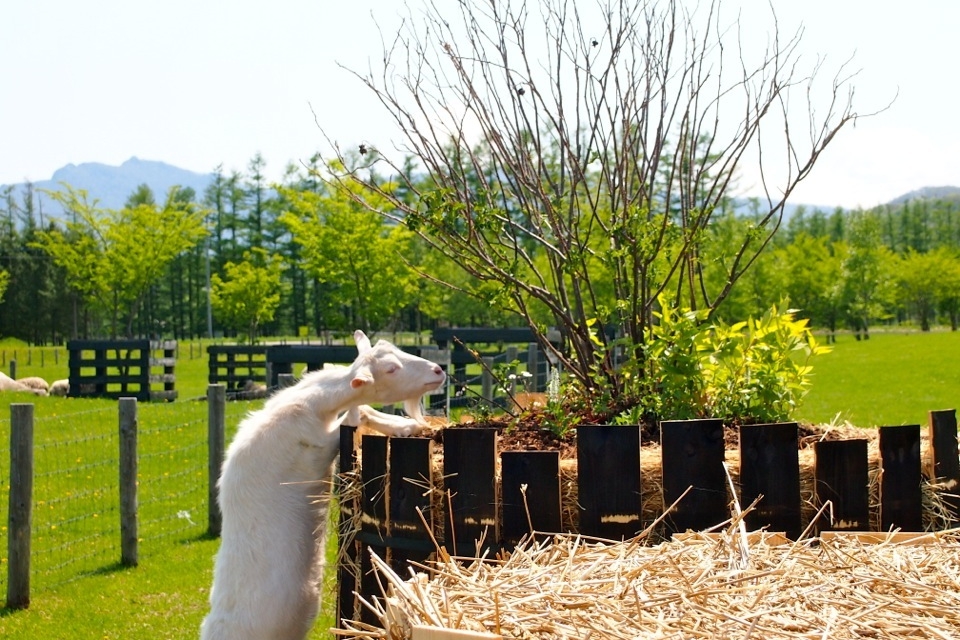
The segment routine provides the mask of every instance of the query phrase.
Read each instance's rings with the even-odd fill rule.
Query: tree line
[[[142,184],[118,211],[104,210],[86,193],[67,185],[49,194],[64,211],[60,217],[47,216],[41,227],[36,194],[29,183],[21,193],[8,186],[0,196],[0,336],[14,337],[36,344],[59,343],[74,337],[149,336],[184,338],[208,336],[319,335],[326,331],[428,329],[440,321],[462,324],[516,324],[508,311],[487,306],[420,276],[418,269],[451,270],[430,257],[406,229],[384,223],[379,216],[363,209],[349,196],[321,183],[315,165],[290,165],[279,184],[267,184],[264,160],[257,154],[244,172],[225,173],[218,167],[203,194],[179,187],[159,196]]]
[[[279,185],[266,183],[263,158],[255,156],[244,172],[224,173],[219,167],[204,194],[175,188],[159,202],[147,184],[137,188],[120,211],[102,211],[82,192],[66,186],[53,195],[65,213],[40,226],[30,186],[19,197],[8,187],[0,204],[0,334],[37,344],[58,343],[73,337],[154,336],[181,339],[208,336],[318,335],[361,327],[369,331],[424,331],[439,325],[520,325],[515,309],[491,283],[477,281],[430,247],[403,225],[392,224],[340,187],[318,179],[320,166],[290,165]],[[813,328],[831,333],[845,328],[864,338],[876,325],[909,325],[925,330],[941,324],[956,330],[960,317],[960,199],[921,200],[857,211],[798,208],[784,223],[715,313],[727,322],[762,315],[770,306],[786,299]],[[700,261],[729,261],[728,248],[750,241],[758,204],[727,201],[708,227]],[[374,177],[401,199],[398,181]]]

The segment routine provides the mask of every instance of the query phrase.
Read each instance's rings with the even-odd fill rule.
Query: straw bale
[[[542,542],[527,541],[504,557],[461,563],[438,549],[438,562],[418,566],[407,579],[396,574],[374,553],[372,559],[383,586],[383,597],[365,601],[380,622],[375,626],[347,620],[334,634],[347,638],[411,639],[411,629],[421,626],[493,634],[507,638],[545,639],[628,638],[638,640],[650,638],[702,639],[711,638],[955,638],[960,628],[960,529],[929,534],[926,544],[898,544],[893,536],[867,544],[855,537],[809,538],[788,544],[769,544],[764,536],[747,536],[735,521],[719,536],[691,536],[650,546],[643,537],[619,543],[588,541],[574,534],[557,535]]]

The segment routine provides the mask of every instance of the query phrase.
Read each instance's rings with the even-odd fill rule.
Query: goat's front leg
[[[359,426],[368,427],[384,435],[391,436],[412,436],[420,432],[423,424],[415,419],[410,417],[388,414],[378,411],[367,405],[362,405],[356,408],[359,413]]]

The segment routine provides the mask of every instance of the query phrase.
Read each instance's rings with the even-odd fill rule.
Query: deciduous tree
[[[405,307],[415,301],[416,275],[409,265],[411,233],[403,226],[386,224],[382,217],[359,206],[353,198],[342,189],[333,189],[330,193],[280,191],[292,208],[280,217],[302,249],[303,264],[332,294],[332,299],[325,301],[342,321],[341,330],[355,325],[367,331],[384,327]]]
[[[367,207],[415,231],[526,317],[546,349],[554,350],[545,337],[547,323],[560,328],[567,346],[554,354],[584,387],[619,393],[628,382],[614,358],[617,339],[642,374],[645,338],[661,293],[672,305],[711,311],[726,298],[778,229],[787,200],[843,126],[856,120],[848,71],[841,67],[821,84],[822,64],[805,65],[800,55],[801,32],[783,34],[774,20],[767,36],[738,33],[736,16],[724,16],[720,0],[692,5],[675,1],[583,4],[570,0],[477,2],[460,0],[455,4],[429,3],[394,36],[387,36],[382,65],[374,72],[356,74],[395,122],[403,138],[402,152],[412,154],[428,181],[406,180],[401,160],[366,142],[357,161],[330,140],[344,171],[334,173],[332,180],[365,187],[357,196]],[[759,160],[763,198],[753,234],[723,263],[707,262],[701,250],[705,233],[743,164]],[[382,187],[368,167],[377,161],[406,185],[404,200]]]
[[[272,320],[281,300],[282,281],[281,277],[283,266],[279,260],[269,256],[264,249],[255,248],[246,252],[240,262],[228,262],[224,267],[224,276],[215,273],[211,279],[211,302],[214,314],[226,326],[245,333],[250,344],[255,344],[260,325]]]
[[[193,205],[178,200],[178,187],[171,188],[164,206],[142,203],[116,211],[98,208],[96,201],[90,202],[85,191],[66,186],[63,190],[49,193],[50,197],[61,204],[68,216],[64,229],[54,228],[39,232],[35,244],[49,254],[57,265],[66,270],[69,285],[106,316],[111,337],[118,336],[121,319],[126,318],[126,335],[132,335],[132,326],[141,302],[149,287],[163,275],[166,268],[180,253],[195,245],[204,236],[203,213]]]

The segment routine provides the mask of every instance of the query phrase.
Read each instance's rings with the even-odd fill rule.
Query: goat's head
[[[364,391],[365,402],[377,402],[386,403],[403,402],[405,411],[413,418],[422,418],[419,403],[423,395],[440,387],[445,381],[446,375],[442,367],[425,359],[406,353],[387,341],[381,340],[373,345],[364,333],[358,330],[354,333],[359,355],[352,366],[353,374],[351,381],[352,388]]]

